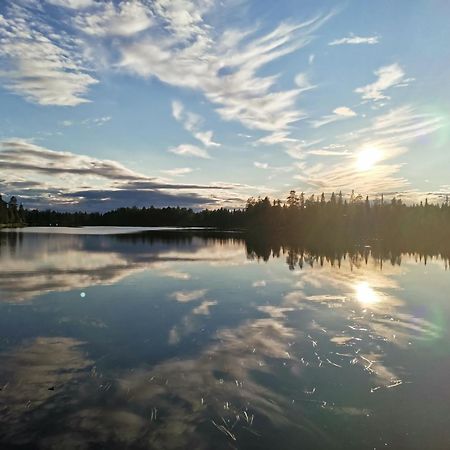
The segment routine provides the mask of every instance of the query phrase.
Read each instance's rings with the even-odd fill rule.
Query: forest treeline
[[[18,206],[18,202],[16,197],[12,196],[8,202],[4,201],[0,194],[0,226],[5,226],[12,225],[16,226],[25,224],[26,220],[23,205]]]
[[[427,201],[412,205],[406,205],[399,199],[393,198],[386,201],[382,197],[374,200],[353,193],[349,198],[344,198],[342,193],[327,195],[323,194],[307,196],[291,191],[285,200],[271,200],[267,197],[263,198],[249,198],[244,209],[225,209],[205,210],[197,212],[191,209],[175,207],[157,208],[152,207],[144,208],[131,207],[118,209],[103,213],[71,212],[24,210],[24,219],[28,225],[39,226],[134,226],[149,227],[153,226],[206,227],[214,227],[220,229],[239,229],[251,234],[292,243],[299,241],[324,247],[348,246],[354,243],[368,243],[381,240],[391,246],[448,248],[450,244],[450,207],[448,199],[440,204],[432,204]]]

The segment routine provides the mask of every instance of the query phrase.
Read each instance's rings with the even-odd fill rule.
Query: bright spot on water
[[[360,282],[355,285],[356,298],[359,303],[365,306],[373,305],[379,302],[380,300],[379,294],[371,287],[369,286],[367,282]]]
[[[85,292],[81,292],[80,295],[81,298],[85,298],[86,297],[86,293]]]

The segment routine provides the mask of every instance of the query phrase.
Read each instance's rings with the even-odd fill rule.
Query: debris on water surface
[[[316,341],[308,334],[307,336],[311,342],[313,347],[315,347],[313,348],[317,347],[318,343],[317,345],[317,341]]]
[[[372,393],[382,388],[390,389],[391,388],[397,387],[403,384],[410,383],[412,382],[410,382],[404,381],[400,379],[395,379],[397,380],[391,380],[391,384],[383,386],[379,386],[372,388],[371,388],[370,392]]]
[[[227,425],[219,425],[213,420],[211,420],[212,423],[216,428],[234,441],[236,441],[236,436],[230,431],[228,429],[226,426]],[[223,418],[222,419],[223,421]]]
[[[150,419],[151,422],[156,421],[157,417],[158,410],[155,406],[153,409],[152,407]]]
[[[254,418],[254,417],[253,413],[250,417],[246,411],[243,411],[243,416],[244,414],[245,419],[250,426],[252,426]]]
[[[342,366],[331,361],[327,358],[326,357],[326,361],[330,364],[336,367],[341,368],[342,368]]]
[[[397,380],[393,380],[395,381],[391,384],[386,386],[387,388],[391,388],[396,387],[404,383],[403,382],[403,381],[399,379]]]

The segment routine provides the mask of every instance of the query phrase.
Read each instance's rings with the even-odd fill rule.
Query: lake
[[[450,449],[450,335],[450,274],[447,261],[410,254],[378,256],[368,246],[332,257],[286,247],[276,249],[247,242],[240,234],[198,230],[90,229],[28,229],[0,233],[0,449],[343,449]]]

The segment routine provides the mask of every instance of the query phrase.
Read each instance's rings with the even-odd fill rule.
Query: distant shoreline
[[[16,223],[12,223],[14,224],[0,224],[0,229],[17,228],[23,228],[27,226],[26,224]]]

